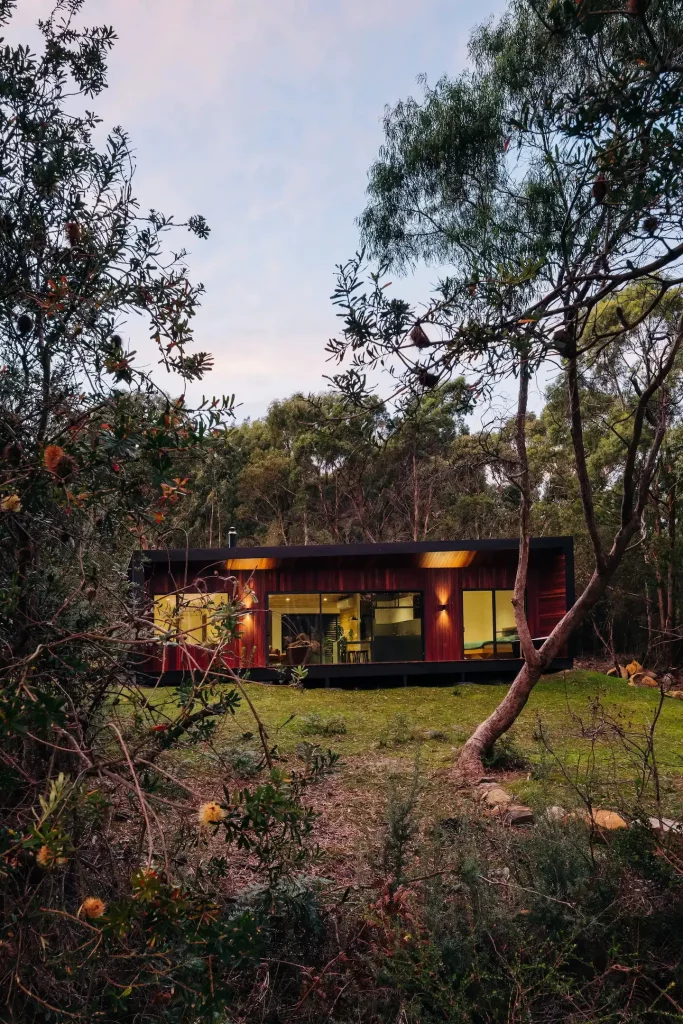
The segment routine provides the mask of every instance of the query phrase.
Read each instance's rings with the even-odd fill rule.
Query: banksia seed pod
[[[592,194],[597,203],[601,203],[605,200],[607,193],[607,184],[604,173],[600,172],[593,184],[592,189]]]
[[[426,333],[419,323],[416,323],[410,333],[410,339],[417,348],[423,348],[428,347],[431,343]]]
[[[24,336],[30,332],[33,327],[33,320],[28,314],[24,313],[19,316],[17,322],[17,327],[21,335]]]
[[[22,449],[20,444],[16,443],[11,443],[6,445],[5,445],[2,451],[2,457],[4,461],[14,464],[16,464],[20,461]]]
[[[414,371],[416,376],[419,381],[425,388],[432,389],[438,385],[439,381],[438,375],[430,372],[424,367],[416,367]]]
[[[564,327],[555,331],[553,335],[552,342],[553,346],[562,357],[565,357],[571,340],[571,333]]]
[[[657,217],[653,216],[648,216],[643,220],[642,225],[643,229],[650,235],[654,234],[659,224]]]
[[[77,245],[82,239],[82,228],[80,224],[76,222],[67,222],[65,225],[65,232],[70,245],[73,246]]]

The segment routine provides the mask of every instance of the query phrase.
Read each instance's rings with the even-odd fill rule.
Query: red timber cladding
[[[256,596],[252,612],[244,617],[242,636],[226,657],[227,664],[260,667],[267,666],[267,594],[272,593],[334,593],[360,591],[421,591],[424,596],[424,622],[426,662],[459,661],[463,659],[462,638],[462,589],[513,589],[516,561],[505,552],[501,564],[473,565],[465,569],[373,568],[368,569],[342,568],[279,569],[253,572],[238,571],[229,577],[213,575],[213,570],[188,573],[188,580],[201,576],[208,591],[231,591],[237,582],[238,591],[249,585]],[[565,611],[564,555],[538,552],[532,555],[527,586],[527,608],[532,636],[546,636]],[[150,594],[170,593],[183,585],[184,566],[177,573],[155,574],[149,582]],[[163,671],[189,667],[187,657],[177,648],[165,648]],[[196,667],[207,668],[211,653],[193,647],[190,652],[196,660]],[[153,658],[154,663],[161,667],[161,658]]]
[[[547,636],[562,618],[566,610],[566,592],[565,559],[564,554],[555,553],[546,558],[544,565],[538,570],[538,624],[540,636]]]

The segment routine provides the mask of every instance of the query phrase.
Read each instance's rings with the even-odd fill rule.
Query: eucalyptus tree
[[[595,371],[595,353],[619,346],[683,279],[683,24],[678,0],[514,0],[500,21],[475,30],[470,43],[471,69],[455,79],[443,78],[419,100],[404,100],[385,114],[383,149],[370,171],[368,204],[360,220],[364,249],[340,268],[334,299],[343,322],[343,334],[328,344],[330,354],[346,364],[333,381],[356,404],[366,400],[368,371],[383,366],[391,377],[393,394],[431,390],[455,373],[466,373],[480,403],[506,378],[515,378],[518,392],[512,480],[520,493],[520,550],[513,605],[525,664],[502,702],[462,748],[459,767],[468,774],[480,772],[482,755],[518,716],[541,674],[606,590],[640,524],[669,422],[669,381],[682,340],[680,321],[640,354],[633,367],[628,415],[618,429],[623,449],[618,523],[608,539],[598,529],[584,433],[582,386]],[[593,556],[592,574],[575,604],[537,650],[524,611],[532,496],[527,451],[529,379],[540,366],[554,366],[563,383],[572,443],[572,459]],[[436,292],[419,308],[394,296],[386,274],[412,268],[419,260],[445,266]],[[618,299],[624,288],[640,280],[651,286],[639,308],[625,312]],[[600,329],[597,311],[606,300],[614,300],[615,317]],[[366,256],[376,262],[366,281]]]

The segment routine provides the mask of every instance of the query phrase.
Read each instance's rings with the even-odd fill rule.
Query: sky
[[[239,418],[261,416],[273,400],[293,393],[325,390],[324,375],[336,372],[325,356],[325,342],[339,331],[331,299],[336,265],[352,256],[359,244],[355,220],[363,209],[368,170],[382,142],[382,116],[385,105],[421,92],[415,79],[424,73],[431,84],[444,74],[456,74],[465,67],[470,29],[503,10],[498,0],[86,0],[80,21],[90,24],[112,24],[119,38],[110,58],[109,88],[92,104],[107,127],[122,125],[131,136],[137,159],[134,189],[143,209],[153,207],[182,219],[196,213],[206,216],[212,231],[207,242],[186,234],[192,280],[201,280],[207,289],[194,324],[196,347],[214,354],[214,372],[189,391],[190,399],[206,394],[235,394]],[[17,11],[5,35],[9,40],[36,43],[35,22],[50,13],[51,0],[18,0]],[[426,297],[437,271],[424,269],[403,290],[414,298]],[[132,323],[128,332],[140,354],[150,360],[150,351]],[[158,381],[173,391],[175,386],[159,370]]]

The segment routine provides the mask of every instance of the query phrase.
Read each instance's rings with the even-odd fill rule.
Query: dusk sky
[[[363,209],[367,172],[382,141],[381,119],[384,105],[420,91],[415,78],[424,72],[431,83],[466,66],[469,30],[503,8],[496,0],[219,0],[87,0],[82,21],[112,24],[120,38],[110,59],[109,89],[93,105],[108,127],[120,124],[130,133],[137,155],[135,190],[143,208],[152,206],[181,218],[201,212],[212,227],[208,242],[187,236],[193,280],[202,280],[208,290],[194,325],[198,347],[213,352],[216,369],[191,395],[235,392],[240,417],[262,415],[270,401],[298,390],[313,391],[326,387],[323,375],[334,371],[325,360],[325,343],[337,330],[334,307],[330,303],[335,264],[353,255],[359,239],[354,220]],[[53,7],[49,0],[21,0],[7,35],[12,41],[37,41],[32,26]],[[406,290],[415,296],[426,295],[436,272],[424,271]]]

